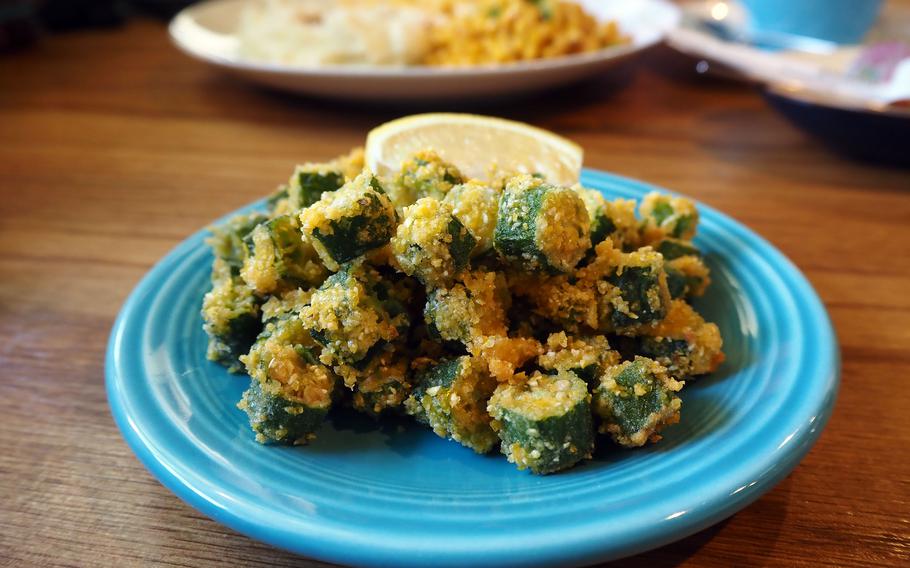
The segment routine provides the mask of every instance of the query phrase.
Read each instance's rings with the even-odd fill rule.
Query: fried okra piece
[[[653,359],[665,367],[674,376],[682,378],[705,374],[715,371],[724,359],[721,334],[716,324],[707,322],[688,304],[681,300],[673,300],[666,318],[654,326],[645,330],[645,334],[635,338],[637,354]]]
[[[498,216],[498,208],[501,191],[476,181],[469,181],[452,188],[446,195],[443,202],[451,206],[454,215],[468,230],[477,242],[471,256],[479,256],[491,250],[493,246],[493,238]]]
[[[290,206],[288,198],[288,184],[282,184],[277,187],[275,191],[266,198],[266,206],[269,213],[269,217],[275,217],[292,213],[293,211]]]
[[[523,175],[511,178],[506,184],[499,202],[499,212],[494,235],[494,245],[497,251],[516,267],[529,271],[568,272],[579,262],[590,247],[590,221],[584,202],[574,190],[552,185],[532,176]]]
[[[307,163],[296,167],[289,181],[287,192],[291,209],[295,211],[307,207],[319,201],[324,193],[334,191],[342,187],[346,181],[342,172],[333,163],[323,164]]]
[[[496,387],[496,381],[486,373],[484,365],[470,356],[464,356],[442,362],[418,374],[412,395],[405,401],[406,411],[420,422],[430,426],[438,436],[454,440],[478,453],[488,453],[499,439],[490,425],[490,417],[487,411],[487,402]]]
[[[262,316],[262,320],[264,324],[287,318],[293,315],[299,315],[300,311],[309,303],[313,290],[298,288],[270,296],[268,300],[261,306]]]
[[[209,338],[207,358],[224,366],[232,373],[240,371],[239,357],[248,352],[262,328],[260,313],[261,299],[237,276],[231,274],[231,269],[223,259],[216,259],[213,277],[214,281],[212,289],[204,296],[201,313],[204,321],[204,329]]]
[[[681,401],[675,393],[681,390],[684,383],[676,380],[668,374],[667,369],[653,360],[643,357],[637,357],[632,361],[628,361],[608,368],[601,378],[600,383],[594,391],[594,411],[601,419],[600,432],[611,436],[618,444],[628,447],[637,447],[660,439],[659,433],[663,427],[678,423]]]
[[[364,165],[363,148],[355,148],[350,153],[325,163],[310,163],[297,166],[288,183],[282,185],[266,200],[271,217],[288,214],[297,214],[301,208],[306,207],[318,201],[323,193],[340,188],[345,182],[354,178],[362,172]]]
[[[262,223],[255,227],[245,239],[249,250],[240,273],[245,282],[260,295],[270,294],[298,287],[319,285],[329,273],[319,260],[312,246],[303,241],[297,218],[291,215],[283,215]]]
[[[642,244],[647,245],[655,243],[666,237],[670,237],[678,239],[690,240],[694,237],[699,219],[699,215],[696,206],[691,200],[681,197],[675,197],[655,192],[651,192],[644,197],[639,207],[639,211],[642,218]]]
[[[571,467],[583,459],[590,458],[594,445],[594,435],[590,402],[591,398],[586,383],[571,372],[563,371],[555,375],[547,375],[536,372],[528,378],[526,382],[504,383],[498,386],[488,405],[488,411],[494,420],[492,424],[501,439],[501,450],[520,470],[529,469],[536,474],[547,474]]]
[[[464,178],[458,169],[453,165],[444,161],[435,151],[427,149],[417,152],[408,160],[403,163],[400,170],[393,180],[390,186],[390,193],[395,206],[402,209],[425,197],[432,197],[441,201],[453,187],[464,182]]]
[[[517,370],[534,359],[542,353],[542,348],[539,342],[532,337],[510,337],[499,335],[475,337],[467,347],[470,354],[483,363],[489,374],[500,382],[506,382],[512,380]]]
[[[538,358],[538,363],[543,370],[549,374],[556,374],[570,371],[587,383],[590,389],[596,387],[600,377],[607,367],[620,363],[620,354],[612,349],[606,337],[600,335],[571,337],[562,332],[550,334],[545,345],[546,352]]]
[[[663,257],[649,248],[645,247],[631,253],[622,254],[619,267],[607,280],[616,289],[608,292],[605,298],[611,306],[610,321],[614,329],[621,333],[635,332],[640,326],[664,319],[669,305],[670,299]]]
[[[514,275],[510,276],[510,291],[516,296],[521,297],[535,314],[546,319],[558,328],[573,333],[580,333],[584,329],[599,329],[598,289],[593,282],[566,275],[543,277],[522,274]],[[528,317],[524,313],[521,318]]]
[[[505,279],[502,275],[491,272],[476,271],[464,273],[462,280],[447,288],[436,288],[428,292],[424,315],[431,337],[447,341],[455,341],[466,345],[478,336],[507,335],[506,311],[510,300]]]
[[[391,352],[383,352],[380,356],[371,361],[363,371],[357,377],[352,398],[353,407],[358,410],[377,418],[384,413],[401,408],[405,400],[411,392],[409,361],[405,356]]]
[[[386,245],[394,234],[397,223],[397,215],[391,202],[377,179],[369,172],[365,172],[335,191],[324,193],[319,201],[299,213],[300,225],[305,238],[314,248],[327,267],[332,270],[338,270],[341,264],[354,260],[369,251]]]
[[[315,432],[324,420],[331,405],[337,379],[333,372],[314,357],[314,345],[299,317],[291,316],[268,323],[248,354],[241,358],[251,378],[251,385],[237,406],[247,413],[258,442],[265,443],[270,441],[291,444],[305,444],[315,437]]]
[[[468,264],[469,256],[475,245],[475,239],[465,227],[452,213],[451,207],[436,199],[428,197],[421,199],[405,209],[403,221],[398,227],[395,235],[391,240],[391,250],[398,265],[405,274],[415,277],[429,288],[450,285],[454,279]]]
[[[690,242],[678,239],[667,238],[662,240],[655,246],[655,250],[664,256],[669,291],[672,298],[681,298],[702,296],[710,283],[710,271],[703,261],[701,252]]]
[[[591,245],[595,246],[609,237],[616,248],[636,248],[638,240],[638,221],[635,216],[635,201],[627,199],[606,200],[601,192],[576,185],[575,189],[584,202],[589,215],[591,226],[590,231]]]
[[[309,305],[301,309],[300,316],[314,340],[322,346],[320,361],[328,365],[366,365],[373,354],[386,343],[395,340],[407,326],[407,314],[401,312],[393,317],[375,291],[379,278],[374,269],[361,265],[348,265],[342,270],[332,275],[311,296]]]
[[[261,223],[267,221],[267,217],[261,213],[255,212],[248,214],[235,216],[220,226],[214,226],[210,228],[211,235],[206,239],[206,243],[210,246],[216,258],[221,260],[225,266],[230,269],[231,274],[238,275],[248,254],[248,247],[245,241],[249,234]]]

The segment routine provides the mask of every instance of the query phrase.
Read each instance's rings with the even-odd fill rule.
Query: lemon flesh
[[[564,185],[578,183],[583,159],[583,150],[575,143],[553,133],[524,123],[479,115],[446,113],[430,113],[409,116],[386,123],[372,130],[367,137],[365,152],[366,165],[376,174],[382,177],[390,177],[398,171],[402,163],[417,151],[432,147],[444,160],[453,164],[467,177],[483,180],[489,179],[499,173],[542,174],[549,182]]]

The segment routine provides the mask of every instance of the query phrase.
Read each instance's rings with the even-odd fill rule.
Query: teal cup
[[[865,35],[875,22],[883,4],[883,0],[739,0],[749,14],[750,26],[754,31],[784,33],[812,37],[841,44],[850,44],[861,43]]]

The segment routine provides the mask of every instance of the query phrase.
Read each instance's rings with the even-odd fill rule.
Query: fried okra
[[[267,221],[267,217],[261,213],[255,212],[250,214],[234,216],[227,223],[210,228],[211,235],[206,239],[206,243],[210,246],[215,257],[221,261],[223,265],[230,269],[231,274],[238,275],[249,252],[246,240],[249,234],[260,224]]]
[[[378,276],[374,269],[361,265],[350,265],[331,276],[311,296],[310,303],[301,310],[301,317],[314,340],[322,346],[319,360],[328,365],[346,365],[367,364],[365,360],[384,344],[398,338],[400,330],[407,327],[407,318],[405,314],[391,315],[375,292]]]
[[[477,271],[464,273],[462,280],[447,288],[437,288],[428,292],[424,315],[431,336],[446,341],[455,341],[467,345],[476,337],[495,335],[507,335],[506,311],[509,306],[509,296],[504,277],[492,272]]]
[[[301,445],[311,441],[332,408],[340,404],[377,419],[402,413],[481,454],[498,447],[520,469],[543,475],[563,470],[592,456],[596,427],[629,448],[660,439],[661,429],[679,420],[681,382],[716,370],[724,358],[719,328],[703,319],[686,300],[704,294],[711,277],[700,251],[691,242],[699,218],[692,201],[651,193],[639,208],[629,199],[607,200],[599,191],[548,184],[543,176],[491,170],[489,180],[468,179],[429,148],[405,160],[397,174],[382,182],[365,169],[362,150],[331,161],[297,166],[290,180],[266,201],[268,213],[237,216],[213,231],[208,241],[214,252],[212,288],[203,301],[204,327],[210,338],[208,356],[236,372],[242,365],[252,380],[240,401],[258,441]]]
[[[664,427],[678,422],[681,401],[676,394],[682,387],[684,383],[673,378],[661,364],[644,357],[637,357],[633,360],[607,368],[594,392],[594,411],[601,418],[600,432],[611,436],[616,443],[628,447],[637,447],[660,439],[659,432]]]
[[[637,354],[654,359],[666,368],[674,377],[683,378],[712,373],[723,362],[722,341],[719,329],[716,324],[708,323],[688,304],[681,300],[673,300],[666,318],[651,328],[645,330],[644,334],[635,338]]]
[[[507,382],[515,379],[516,371],[541,354],[542,348],[539,342],[532,337],[511,337],[499,335],[475,337],[467,347],[469,353],[484,364],[489,374],[500,382]]]
[[[353,388],[352,403],[355,409],[375,417],[379,417],[386,412],[403,408],[403,404],[411,391],[409,360],[402,355],[389,350],[383,352],[369,362],[362,371],[355,371],[355,380]]]
[[[554,374],[570,371],[587,383],[590,388],[594,388],[599,382],[600,377],[607,367],[620,363],[620,354],[612,349],[606,337],[600,335],[571,337],[562,332],[550,334],[545,345],[546,352],[538,358],[538,365],[549,374]]]
[[[324,193],[335,191],[343,186],[345,182],[344,174],[339,170],[335,164],[315,164],[309,163],[297,166],[289,181],[287,192],[290,206],[293,211],[308,207],[319,201]]]
[[[315,346],[298,316],[294,314],[268,323],[248,354],[241,358],[251,378],[251,385],[237,406],[246,412],[258,441],[264,443],[269,441],[293,444],[304,444],[314,438],[315,432],[324,420],[331,405],[337,379],[333,372],[314,357]]]
[[[618,199],[611,201],[606,200],[601,192],[576,185],[575,189],[584,202],[590,218],[590,236],[592,247],[608,238],[612,240],[615,247],[619,249],[630,248],[636,248],[638,240],[638,222],[635,216],[635,200],[623,199]]]
[[[490,416],[487,411],[487,402],[496,387],[496,381],[487,374],[483,364],[470,356],[462,356],[441,363],[426,370],[417,377],[414,390],[405,403],[407,412],[421,422],[431,427],[438,436],[454,440],[478,453],[488,453],[499,439],[490,425]]]
[[[341,264],[354,260],[369,251],[386,245],[394,234],[397,223],[397,215],[391,202],[376,177],[365,172],[335,191],[324,193],[319,201],[300,212],[299,217],[301,229],[306,239],[314,248],[327,267],[332,270],[338,270]]]
[[[664,256],[667,276],[668,289],[672,298],[681,298],[698,297],[704,294],[710,282],[710,273],[702,258],[701,252],[691,242],[678,239],[666,238],[657,243],[655,250]]]
[[[318,258],[312,246],[303,241],[296,216],[282,215],[257,225],[245,239],[249,250],[240,273],[245,282],[258,294],[263,295],[295,288],[302,285],[307,286],[318,285],[324,280],[328,273]]]
[[[475,239],[465,227],[453,214],[450,206],[436,199],[427,197],[405,208],[403,221],[398,227],[395,235],[391,240],[391,250],[398,265],[404,273],[416,278],[430,288],[449,285],[468,264],[469,256],[475,245]]]
[[[536,177],[523,175],[511,178],[507,183],[500,198],[497,224],[494,233],[494,245],[497,251],[518,268],[530,271],[568,272],[579,262],[590,247],[590,220],[583,201],[574,190],[551,185]]]
[[[510,282],[510,291],[525,300],[534,314],[544,318],[550,322],[557,328],[573,333],[579,333],[586,329],[595,330],[600,328],[599,303],[600,296],[595,282],[566,275],[542,277],[524,275],[518,276],[512,275]]]
[[[606,299],[612,308],[610,315],[610,322],[616,331],[627,334],[645,325],[660,320],[666,315],[670,300],[662,255],[646,247],[633,252],[622,255],[619,267],[607,280],[616,289],[608,292]]]
[[[494,232],[497,224],[499,202],[501,191],[482,183],[475,181],[469,181],[452,188],[442,201],[451,207],[454,215],[468,230],[475,239],[476,243],[471,256],[479,256],[491,250],[493,246]]]
[[[260,317],[261,299],[237,276],[231,274],[231,268],[226,261],[219,258],[215,262],[213,273],[213,288],[204,296],[201,313],[204,323],[203,327],[209,338],[207,353],[208,359],[223,365],[232,373],[240,371],[239,357],[248,351],[262,328]]]
[[[400,170],[393,180],[390,186],[390,192],[395,206],[402,209],[425,197],[432,197],[441,201],[453,187],[465,181],[459,170],[453,165],[444,161],[435,151],[427,149],[416,153],[408,160],[403,163]]]
[[[641,232],[644,245],[655,243],[666,237],[670,237],[678,239],[690,240],[694,237],[699,219],[699,215],[694,203],[690,200],[682,197],[675,197],[653,192],[644,197],[639,208],[640,213],[643,219]]]
[[[590,458],[594,445],[594,436],[590,403],[591,397],[585,382],[569,371],[562,371],[554,375],[546,375],[536,372],[523,383],[504,383],[499,385],[488,403],[488,411],[494,420],[492,424],[501,439],[501,450],[520,470],[528,469],[537,474],[547,474],[571,467],[583,459]]]

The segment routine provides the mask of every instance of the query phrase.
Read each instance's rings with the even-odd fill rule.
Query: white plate
[[[344,65],[303,67],[246,60],[239,56],[238,41],[235,33],[243,0],[212,0],[185,8],[170,23],[169,30],[174,43],[187,54],[255,82],[275,88],[306,94],[354,99],[387,100],[422,100],[472,98],[517,94],[558,86],[595,75],[661,41],[667,32],[678,24],[680,14],[677,8],[665,0],[578,0],[589,12],[604,20],[617,20],[623,33],[631,37],[631,43],[582,54],[512,64],[467,68],[354,66]]]

